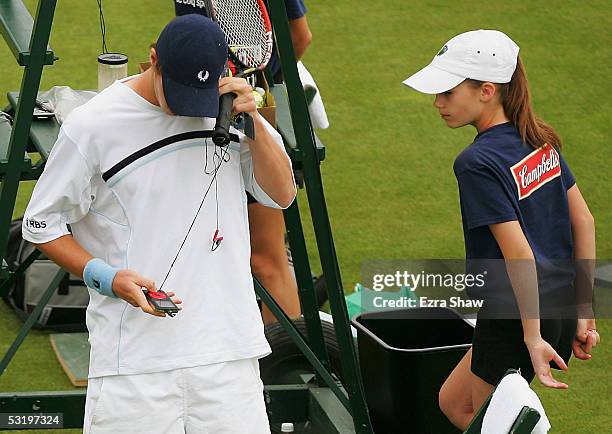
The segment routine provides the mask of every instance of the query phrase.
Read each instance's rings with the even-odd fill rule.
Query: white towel
[[[312,76],[300,60],[297,64],[299,76],[303,86],[304,90],[311,89],[315,90],[315,95],[308,108],[313,127],[316,128],[325,129],[329,127],[329,123],[323,102],[318,88]]]
[[[541,417],[538,423],[531,433],[537,434],[546,434],[551,427],[542,405],[537,395],[529,386],[526,380],[520,374],[516,373],[507,375],[501,380],[494,392],[490,403],[484,417],[481,432],[481,434],[507,434],[524,405],[535,409],[540,413]]]
[[[54,111],[57,121],[61,125],[72,110],[83,104],[96,95],[96,92],[90,91],[75,90],[67,86],[54,86],[53,88],[39,95],[38,99],[45,103],[50,104]]]

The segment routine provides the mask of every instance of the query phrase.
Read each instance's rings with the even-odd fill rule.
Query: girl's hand
[[[577,328],[572,347],[575,358],[576,357],[583,360],[587,360],[592,357],[591,352],[592,348],[599,344],[601,339],[596,329],[595,319],[577,319]]]
[[[530,341],[525,342],[529,352],[535,374],[539,380],[544,386],[559,389],[567,389],[568,385],[558,381],[553,378],[550,365],[550,361],[554,361],[562,370],[567,371],[568,367],[562,358],[557,353],[552,346],[540,337]]]

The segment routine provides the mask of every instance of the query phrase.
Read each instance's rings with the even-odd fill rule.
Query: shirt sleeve
[[[41,176],[37,182],[23,219],[22,232],[24,239],[33,243],[43,243],[51,241],[69,233],[67,225],[82,219],[87,213],[91,204],[91,181],[93,170],[76,146],[65,133],[62,127]]]
[[[566,190],[568,190],[576,184],[575,178],[565,160],[561,154],[559,154],[560,158],[561,174]]]
[[[285,4],[288,18],[289,20],[293,20],[301,18],[306,15],[307,9],[305,5],[303,0],[285,0]]]
[[[260,187],[255,178],[253,167],[252,157],[248,143],[244,135],[240,133],[240,158],[241,170],[246,190],[261,204],[269,207],[281,209],[284,208],[279,205]],[[273,138],[279,148],[281,149],[287,160],[287,164],[291,167],[291,161],[285,150],[283,142],[279,133],[262,117],[262,120],[266,128]],[[292,177],[293,179],[293,170],[291,170]]]
[[[510,221],[517,220],[517,215],[515,210],[507,193],[499,180],[491,170],[485,167],[471,168],[457,174],[460,196],[464,222],[469,230],[482,226]]]

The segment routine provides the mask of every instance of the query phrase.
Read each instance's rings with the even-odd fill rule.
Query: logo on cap
[[[446,52],[448,51],[448,46],[446,45],[444,45],[441,50],[437,53],[437,56],[441,56],[442,55]]]
[[[209,72],[207,71],[202,70],[198,73],[197,77],[199,81],[204,82],[209,78]]]

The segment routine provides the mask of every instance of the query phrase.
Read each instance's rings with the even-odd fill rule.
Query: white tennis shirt
[[[208,139],[194,138],[192,132],[212,129],[215,119],[168,116],[158,107],[149,103],[122,82],[116,82],[87,103],[73,111],[63,125],[25,213],[23,228],[23,238],[34,243],[44,243],[69,233],[69,223],[74,237],[89,253],[120,269],[129,268],[154,281],[159,288],[196,214],[205,192],[209,189],[200,212],[163,289],[175,292],[183,301],[183,310],[173,318],[158,318],[145,313],[122,300],[102,296],[92,289],[86,315],[91,351],[89,377],[156,372],[254,357],[262,357],[270,352],[254,293],[250,267],[250,243],[245,188],[263,205],[279,207],[256,183],[248,145],[241,134],[240,144],[231,143],[217,173],[216,200],[213,179],[214,168],[223,152]],[[219,235],[224,238],[216,251],[210,251],[217,223],[217,202]],[[280,134],[266,124],[279,146],[284,151]]]

